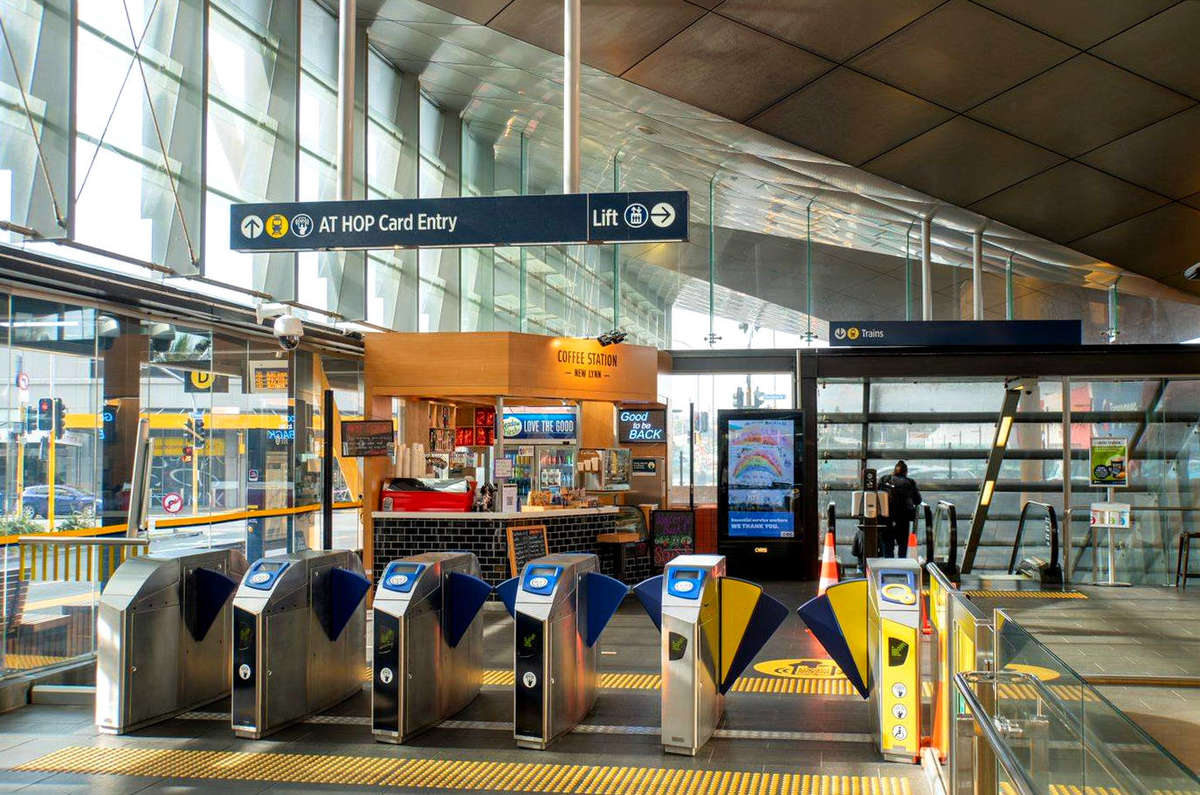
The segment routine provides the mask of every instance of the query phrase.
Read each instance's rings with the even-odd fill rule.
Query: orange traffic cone
[[[909,550],[911,550],[914,557],[919,559],[920,555],[917,549],[918,541],[915,531],[915,527],[910,528],[910,533],[907,544]]]
[[[822,558],[817,596],[823,595],[829,587],[838,583],[839,579],[839,569],[836,554],[835,538],[832,529],[826,533]]]

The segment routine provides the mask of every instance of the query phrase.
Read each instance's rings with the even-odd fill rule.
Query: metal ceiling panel
[[[582,73],[583,186],[591,191],[611,188],[614,157],[620,160],[623,189],[681,188],[692,194],[693,239],[707,237],[709,179],[715,179],[717,238],[736,232],[753,233],[758,239],[725,247],[731,260],[753,267],[786,284],[798,286],[810,224],[813,244],[835,247],[852,263],[886,255],[902,269],[906,246],[915,258],[918,242],[912,230],[919,216],[935,216],[933,260],[969,268],[972,232],[984,229],[985,270],[1002,271],[1011,259],[1015,273],[1061,284],[1105,286],[1120,276],[1122,291],[1182,299],[1178,292],[1074,250],[921,192],[921,186],[953,185],[943,195],[975,200],[1060,162],[1061,158],[968,119],[955,119],[888,153],[860,169],[588,66]],[[422,91],[444,107],[455,108],[476,137],[492,139],[498,163],[509,173],[519,159],[521,133],[525,133],[532,184],[558,185],[560,165],[562,59],[546,50],[458,18],[416,0],[358,0],[371,43],[407,72],[419,75]],[[706,245],[625,250],[639,266],[707,277]],[[626,27],[638,28],[644,4],[635,0],[607,0],[595,6]],[[893,183],[881,168],[910,158],[912,145],[927,146],[911,169],[918,177]],[[711,93],[737,93],[745,86],[722,72],[711,79]],[[864,122],[855,126],[847,136],[877,134]],[[830,113],[841,104],[833,91]],[[585,26],[592,3],[585,2]],[[728,285],[741,290],[748,282]]]
[[[1200,259],[1200,211],[1177,203],[1173,203],[1077,241],[1081,247],[1102,253],[1110,261],[1138,261],[1147,274],[1170,286],[1185,288],[1189,286],[1182,276],[1183,270]]]
[[[1200,160],[1197,156],[1197,146],[1200,141],[1200,105],[1189,109],[1129,135],[1088,154],[1082,158],[1086,162],[1125,179],[1174,198],[1180,198],[1200,191]]]
[[[1097,55],[1200,100],[1200,49],[1197,45],[1197,34],[1200,29],[1200,2],[1185,0],[1098,46],[1093,52]]]
[[[1179,0],[1052,0],[976,0],[978,3],[1082,49],[1086,49],[1140,22],[1165,8],[1175,4]]]
[[[838,67],[755,117],[749,123],[755,128],[851,164],[857,165],[943,122],[952,115],[950,111],[849,69]]]
[[[954,203],[968,205],[1062,161],[1063,157],[961,116],[957,116],[944,124],[867,163],[872,171]]]
[[[951,0],[853,59],[850,65],[875,77],[926,99],[960,111],[965,110],[1072,56],[1075,50],[1042,34],[965,0]]]
[[[1167,203],[1166,198],[1073,161],[1068,161],[976,203],[972,209],[1065,244]]]
[[[714,14],[709,14],[693,24],[623,74],[626,79],[701,108],[738,121],[745,119],[794,91],[834,66],[831,62],[791,45]],[[737,90],[716,91],[714,85],[737,85]]]
[[[613,2],[606,0],[582,0],[582,61],[611,74],[620,75],[707,12],[703,9],[682,0],[639,0],[635,3]],[[490,23],[491,27],[554,53],[561,53],[563,29],[562,0],[513,0]]]
[[[889,35],[939,5],[944,0],[726,0],[716,8],[719,13],[839,62],[846,59]]]
[[[434,6],[457,16],[485,25],[512,0],[427,0],[428,4]]]
[[[1194,104],[1191,99],[1089,55],[1081,54],[991,99],[968,113],[971,117],[991,124],[1035,143],[1070,156],[1077,156],[1166,117]]]

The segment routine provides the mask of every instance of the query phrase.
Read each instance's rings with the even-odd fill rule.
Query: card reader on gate
[[[903,605],[912,605],[916,603],[915,583],[912,574],[908,572],[882,572],[880,576],[880,596],[883,601]]]
[[[552,594],[563,569],[559,566],[528,566],[524,574],[523,583],[523,589],[527,592],[543,596]]]
[[[667,592],[673,596],[694,600],[699,599],[703,592],[704,582],[706,574],[704,570],[697,568],[668,568]]]
[[[425,564],[413,563],[408,563],[401,561],[392,561],[386,568],[382,580],[382,584],[385,589],[399,593],[409,593],[425,568]]]
[[[271,590],[275,582],[280,575],[289,565],[288,561],[260,559],[250,566],[244,580],[247,586],[259,590],[267,591]]]

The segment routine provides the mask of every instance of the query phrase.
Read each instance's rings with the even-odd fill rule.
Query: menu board
[[[538,558],[548,554],[546,539],[546,529],[544,525],[507,526],[508,553],[510,568],[510,576],[518,576],[526,564]]]
[[[791,418],[765,418],[729,418],[727,435],[727,470],[724,474],[727,487],[727,531],[729,537],[760,538],[795,538],[796,520],[792,503],[797,486],[795,468],[796,420]]]
[[[348,457],[359,456],[389,456],[393,454],[395,435],[392,420],[366,420],[362,421],[342,421],[341,426],[342,456]]]
[[[650,533],[655,567],[661,568],[679,555],[693,554],[695,543],[695,512],[689,509],[663,509],[652,511]]]

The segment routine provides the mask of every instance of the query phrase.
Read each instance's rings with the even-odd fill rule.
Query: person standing
[[[881,554],[884,557],[906,557],[909,532],[916,517],[917,510],[922,501],[918,486],[908,475],[908,469],[905,461],[901,460],[896,463],[892,473],[884,476],[880,482],[881,487],[888,492],[889,518],[880,540]]]

